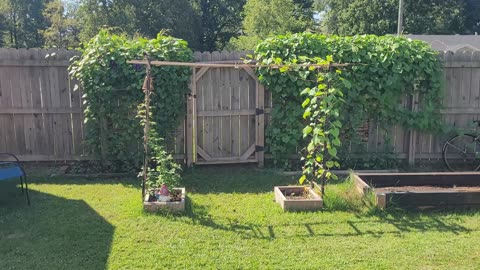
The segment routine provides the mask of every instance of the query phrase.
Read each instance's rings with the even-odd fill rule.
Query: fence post
[[[410,129],[409,133],[409,137],[408,158],[408,164],[412,166],[415,165],[416,145],[417,134],[416,130],[412,129]],[[411,111],[415,113],[418,109],[418,93],[416,93],[412,95],[411,102]]]
[[[258,79],[256,79],[257,83],[256,82],[257,89],[256,102],[257,100],[256,108],[257,106],[256,121],[257,125],[256,132],[256,151],[255,153],[259,168],[264,166],[264,126],[265,122],[264,103],[265,95],[264,86],[260,83]]]
[[[186,137],[186,155],[187,167],[191,167],[195,161],[195,150],[196,144],[194,139],[195,135],[195,125],[194,127],[195,119],[195,109],[196,87],[196,69],[194,66],[192,69],[192,73],[190,85],[190,94],[188,95],[187,102]]]

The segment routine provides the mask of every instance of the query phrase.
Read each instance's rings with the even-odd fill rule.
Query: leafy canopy
[[[140,122],[136,116],[142,111],[137,109],[143,102],[142,86],[145,73],[145,66],[127,64],[126,60],[143,59],[145,53],[154,60],[191,61],[192,53],[185,41],[159,34],[155,39],[138,38],[134,40],[130,40],[125,37],[111,34],[106,31],[101,31],[98,35],[91,39],[82,52],[82,56],[73,63],[70,70],[72,75],[77,79],[83,90],[85,129],[85,143],[91,154],[99,156],[104,160],[112,162],[120,162],[124,164],[124,169],[137,170],[142,160],[142,146],[143,129]],[[190,68],[172,67],[152,67],[152,74],[154,81],[154,92],[151,98],[152,121],[156,123],[152,128],[155,133],[153,139],[162,143],[170,137],[169,131],[177,128],[185,109],[186,95],[189,91],[188,85],[191,73]]]
[[[296,4],[291,0],[248,0],[244,8],[245,17],[243,23],[244,35],[237,38],[232,39],[230,46],[235,49],[253,49],[260,40],[273,35],[288,33],[295,33],[305,31],[312,21],[311,14],[308,12],[309,8],[308,3]]]
[[[352,63],[356,65],[341,72],[345,83],[342,90],[345,102],[338,104],[343,128],[344,146],[349,142],[356,143],[355,130],[368,120],[372,120],[382,125],[396,125],[426,131],[438,131],[442,126],[439,112],[442,98],[441,75],[441,66],[436,54],[427,43],[394,36],[376,36],[370,35],[347,37],[329,36],[307,33],[271,37],[258,45],[255,51],[255,58],[261,64],[284,63],[296,63],[306,58],[333,56],[336,63]],[[275,160],[280,161],[302,148],[302,130],[305,124],[301,121],[304,110],[301,106],[304,100],[300,93],[306,88],[314,88],[317,82],[316,73],[310,70],[294,69],[287,72],[258,68],[257,74],[262,83],[271,91],[273,100],[272,121],[267,131],[267,142]],[[411,112],[409,107],[400,106],[404,98],[417,93],[421,102],[419,112]]]
[[[380,35],[391,34],[396,33],[397,29],[398,7],[398,0],[323,0],[323,9],[326,13],[324,23],[329,33],[341,35],[373,34]],[[462,33],[466,32],[465,0],[431,0],[413,1],[405,0],[404,23],[404,27],[403,32],[410,34],[449,34]]]

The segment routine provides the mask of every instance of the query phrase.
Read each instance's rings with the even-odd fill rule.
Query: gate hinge
[[[259,115],[264,114],[264,109],[256,108],[256,115]]]
[[[260,152],[264,151],[264,146],[262,146],[256,145],[255,148],[255,152]]]

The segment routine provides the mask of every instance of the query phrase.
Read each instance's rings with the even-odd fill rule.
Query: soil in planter
[[[168,202],[178,202],[182,200],[182,196],[181,191],[176,190],[172,190],[174,191],[170,192],[170,198]],[[149,194],[148,202],[157,202],[157,198],[153,194]],[[159,191],[157,190],[155,190],[155,193]]]
[[[405,192],[426,191],[450,191],[448,190],[455,191],[470,191],[475,192],[480,191],[480,187],[478,186],[400,186],[396,187],[389,187],[375,188],[375,192],[377,193],[390,192]]]
[[[293,192],[291,191],[286,192],[286,190],[283,195],[285,196],[287,200],[299,200],[312,199],[311,195],[310,195],[308,190],[304,190],[302,191]]]

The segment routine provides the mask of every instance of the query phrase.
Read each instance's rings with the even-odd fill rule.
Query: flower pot
[[[186,194],[185,192],[185,188],[173,188],[173,190],[181,193],[181,200],[179,201],[157,201],[149,202],[149,198],[150,194],[146,194],[143,204],[144,204],[144,210],[148,212],[156,212],[160,210],[169,210],[175,212],[184,212],[185,210],[185,198]]]
[[[275,201],[280,204],[280,205],[284,211],[312,211],[321,209],[323,206],[323,200],[314,190],[309,187],[299,186],[278,186],[274,187]]]

